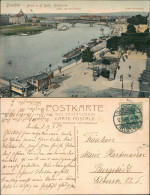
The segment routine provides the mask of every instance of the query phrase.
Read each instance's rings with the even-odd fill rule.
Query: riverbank
[[[120,69],[118,71],[117,69],[116,79],[112,81],[110,81],[107,79],[101,76],[94,81],[93,78],[93,71],[89,68],[88,67],[88,63],[83,63],[81,60],[77,62],[63,68],[61,73],[58,72],[60,71],[55,71],[54,76],[55,74],[55,77],[53,81],[58,83],[61,86],[55,89],[50,89],[47,94],[46,97],[122,97],[122,82],[120,82],[120,75],[124,74],[123,78],[124,80],[123,97],[139,97],[141,91],[139,79],[143,71],[145,70],[146,66],[147,57],[146,54],[147,53],[143,54],[141,52],[131,51],[133,52],[129,51],[126,53],[128,54],[128,58],[124,61],[123,59],[120,60],[119,65]],[[44,96],[41,92],[37,92],[33,94],[33,97],[44,97]],[[131,69],[129,69],[129,65],[131,65]],[[132,83],[133,81],[133,85],[131,85]]]
[[[101,76],[94,81],[93,78],[93,72],[91,68],[93,64],[84,63],[80,60],[62,68],[61,72],[60,74],[59,70],[54,71],[54,78],[51,82],[57,83],[59,87],[54,89],[52,88],[47,91],[46,96],[40,92],[36,92],[32,94],[32,97],[122,97],[122,82],[120,82],[120,77],[123,73],[123,80],[124,84],[123,93],[123,97],[139,97],[141,91],[139,79],[140,79],[141,75],[146,69],[147,57],[146,53],[142,54],[141,52],[132,51],[127,51],[128,59],[127,57],[125,61],[121,58],[119,65],[120,69],[117,72],[115,80],[111,81]],[[131,68],[128,67],[131,66]],[[149,90],[150,92],[150,87]]]
[[[111,24],[112,34],[114,36],[121,36],[122,33],[126,33],[127,31],[127,25],[125,24]]]
[[[50,29],[50,27],[37,25],[36,26],[32,26],[18,25],[10,25],[6,27],[4,26],[1,27],[0,36],[7,36],[23,34],[28,35],[32,35],[40,33],[45,30]]]

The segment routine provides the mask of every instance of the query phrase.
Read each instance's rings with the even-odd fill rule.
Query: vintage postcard
[[[93,0],[90,1],[86,0],[40,0],[1,0],[1,6],[0,25],[1,29],[0,34],[0,41],[1,45],[0,54],[0,97],[6,97],[80,97],[150,97],[150,4],[149,0]]]
[[[113,99],[113,105],[111,98],[95,98],[94,100],[91,98],[86,99],[82,98],[21,98],[2,98],[1,103],[1,195],[26,195],[69,194],[149,194],[149,98],[136,98],[132,99],[118,98]]]
[[[0,27],[0,113],[1,131],[0,135],[1,145],[1,195],[34,195],[65,194],[149,194],[149,111],[150,83],[150,2],[146,0],[110,0],[30,0],[1,0]]]

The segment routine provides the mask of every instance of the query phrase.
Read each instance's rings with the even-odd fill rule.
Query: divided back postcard
[[[1,195],[30,195],[75,194],[150,194],[149,167],[149,156],[150,80],[150,0],[14,0],[2,0],[0,18],[0,120],[1,124],[0,137],[1,149],[0,153],[1,179]]]

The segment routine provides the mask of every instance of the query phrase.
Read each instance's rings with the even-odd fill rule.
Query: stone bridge
[[[72,28],[73,26],[74,28],[76,23],[85,24],[89,24],[90,27],[93,27],[94,24],[99,24],[108,25],[108,23],[101,22],[96,20],[97,21],[91,20],[70,20],[66,19],[64,20],[56,20],[52,22],[52,26],[55,28],[57,28],[58,24],[65,23],[67,23],[72,24]]]

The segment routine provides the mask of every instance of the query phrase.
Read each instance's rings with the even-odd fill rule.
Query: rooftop
[[[42,73],[33,77],[35,80],[42,80],[48,78],[48,74],[44,73]]]
[[[91,16],[85,15],[81,15],[81,17],[89,17]]]
[[[15,84],[24,88],[29,88],[29,86],[26,82],[16,79],[11,80],[11,83],[14,84]]]
[[[121,54],[116,51],[115,50],[113,54],[109,52],[107,52],[104,56],[104,57],[109,58],[120,58],[121,56]]]
[[[18,14],[12,15],[8,15],[11,17],[17,17],[26,16],[21,9]]]
[[[35,15],[30,18],[37,18]]]

